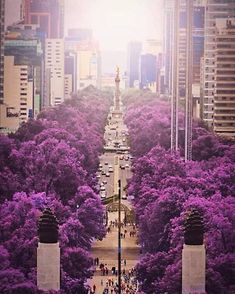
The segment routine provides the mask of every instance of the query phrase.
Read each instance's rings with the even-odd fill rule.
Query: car
[[[101,176],[102,175],[98,174],[95,176],[99,179]]]
[[[111,173],[113,172],[113,167],[109,167],[108,171]]]
[[[117,150],[116,153],[117,154],[122,154],[122,151],[121,150]]]
[[[125,164],[125,168],[129,168],[130,167],[129,164]]]
[[[124,200],[128,199],[127,198],[127,197],[124,193],[122,196],[123,201]]]
[[[102,182],[103,185],[107,184],[107,182],[108,181],[104,180]]]
[[[124,138],[121,140],[124,142],[127,140]]]
[[[102,164],[100,162],[99,167],[100,168],[102,168]]]
[[[126,154],[130,153],[126,150],[125,153]]]
[[[122,169],[125,169],[125,166],[124,165],[120,165],[121,170]]]
[[[106,198],[106,192],[105,191],[101,191],[100,194],[101,199],[102,198]]]
[[[108,165],[108,162],[103,163],[106,165]]]
[[[127,156],[125,156],[125,160],[128,161],[129,159],[129,157]]]
[[[122,156],[119,157],[120,160],[123,160],[124,158],[123,154]]]
[[[105,186],[101,186],[100,189],[100,191],[105,191]]]
[[[105,175],[106,177],[110,177],[110,173],[108,171]]]
[[[107,173],[103,170],[102,169],[101,175],[105,175]]]

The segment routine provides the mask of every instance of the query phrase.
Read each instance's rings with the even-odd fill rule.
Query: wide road
[[[128,151],[127,142],[127,138],[128,132],[127,128],[124,124],[122,119],[118,119],[112,118],[106,127],[104,136],[106,151],[100,157],[100,167],[97,176],[99,179],[101,198],[113,196],[117,191],[118,179],[120,179],[122,188],[121,193],[122,198],[121,202],[130,209],[132,208],[131,203],[126,198],[126,193],[125,189],[128,179],[131,178],[131,162],[132,158]],[[110,225],[111,221],[117,223],[118,216],[118,212],[108,212],[108,226],[110,231],[102,241],[95,241],[92,247],[92,255],[94,259],[98,257],[99,259],[99,263],[103,263],[108,269],[108,275],[104,276],[98,265],[94,265],[94,275],[92,279],[87,282],[92,287],[96,285],[96,294],[102,294],[108,280],[110,279],[114,281],[114,284],[117,280],[117,276],[111,272],[112,267],[118,268],[118,230],[116,225]],[[125,237],[121,239],[122,271],[124,270],[127,274],[135,266],[139,256],[139,246],[137,245],[136,228],[131,224],[127,224],[127,227],[123,226],[121,231]],[[124,211],[121,214],[121,221],[124,222]],[[109,286],[110,292],[113,286]],[[107,149],[113,149],[111,150],[107,151]],[[132,279],[130,284],[134,281]]]

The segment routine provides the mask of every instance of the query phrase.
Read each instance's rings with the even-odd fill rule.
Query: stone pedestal
[[[205,290],[205,268],[206,264],[205,251],[205,246],[203,245],[186,245],[184,244],[182,255],[182,294],[202,294],[206,293]]]
[[[46,291],[51,290],[60,290],[60,252],[59,243],[38,243],[37,254],[37,283],[38,289]]]

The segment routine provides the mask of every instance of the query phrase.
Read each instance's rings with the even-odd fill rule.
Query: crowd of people
[[[118,271],[117,267],[113,265],[113,266],[109,267],[103,260],[101,261],[99,257],[94,257],[93,264],[96,269],[96,271],[101,278],[99,282],[97,282],[101,284],[93,284],[90,290],[89,294],[114,294],[118,293]],[[135,277],[135,268],[127,269],[128,263],[125,258],[121,260],[122,267],[121,276],[121,294],[132,294],[136,293],[137,289],[137,281]],[[121,225],[121,238],[125,239],[127,236],[131,237],[135,237],[137,232],[136,225],[134,224],[128,226],[125,222],[121,222],[120,227]],[[111,233],[113,230],[118,228],[118,222],[115,218],[115,220],[108,223],[107,229],[107,233]]]
[[[122,271],[121,280],[121,293],[124,294],[135,294],[138,288],[137,281],[135,277],[135,272],[134,268],[133,268],[128,271],[124,270]],[[100,284],[102,288],[102,294],[117,294],[118,292],[118,281],[117,277],[118,273],[116,270],[115,274],[115,278],[113,277],[109,277],[105,279],[100,279]],[[97,292],[97,285],[96,287],[95,283],[88,294],[101,294]],[[103,263],[99,264],[102,265],[102,264]]]

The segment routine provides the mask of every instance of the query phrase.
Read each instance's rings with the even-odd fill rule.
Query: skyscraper
[[[0,3],[0,103],[3,103],[3,84],[4,64],[4,29],[5,11],[5,0],[1,0]]]
[[[173,51],[172,53],[173,47],[173,32],[174,12],[174,0],[165,0],[164,5],[164,41],[163,45],[164,57],[164,68],[165,66],[164,82],[166,90],[166,94],[172,94],[172,57]]]
[[[194,0],[193,27],[193,91],[195,96],[199,97],[200,75],[200,60],[203,55],[204,47],[204,10],[205,12],[204,4],[205,0]],[[175,26],[174,19],[174,0],[165,0],[165,19],[164,26],[165,30],[164,49],[165,80],[166,93],[172,94],[173,80],[172,72],[173,70],[173,60],[175,45],[173,41],[174,35],[173,37],[174,32],[173,31]],[[177,71],[178,79],[178,88],[179,98],[185,99],[186,67],[186,0],[179,0],[179,9],[178,40],[178,50],[177,57],[178,67]]]
[[[64,21],[63,10],[64,12],[63,0],[23,0],[22,7],[22,14],[23,20],[25,24],[39,24],[41,31],[45,34],[46,38],[62,38],[64,34]]]
[[[205,18],[205,49],[204,58],[202,64],[202,78],[203,76],[201,87],[201,111],[202,119],[219,134],[235,136],[235,115],[234,111],[235,107],[235,90],[234,86],[235,74],[235,61],[234,57],[235,51],[235,28],[234,24],[235,12],[235,4],[234,0],[208,0],[207,2]]]
[[[63,39],[46,39],[45,52],[45,61],[46,79],[49,79],[49,85],[49,89],[45,89],[49,95],[45,96],[44,106],[54,106],[59,104],[64,101],[64,43]]]
[[[149,88],[153,89],[154,92],[156,92],[156,88],[157,74],[156,69],[157,71],[157,59],[156,55],[148,54],[143,54],[142,56],[141,54],[140,69],[140,76],[141,80],[140,87],[141,89],[145,88]]]
[[[134,87],[135,82],[140,80],[140,58],[142,47],[142,43],[137,41],[133,41],[128,44],[127,57],[127,67],[128,83],[128,87]]]

